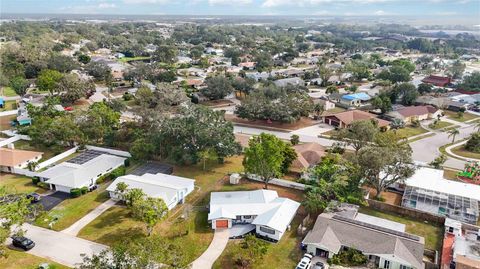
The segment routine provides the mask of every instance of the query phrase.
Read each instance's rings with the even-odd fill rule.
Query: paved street
[[[434,136],[429,137],[419,140],[410,143],[413,151],[413,159],[420,162],[429,163],[440,154],[439,147],[440,147],[451,142],[453,140],[448,137],[448,132],[437,132]],[[466,126],[464,126],[459,128],[460,134],[456,136],[456,141],[466,138],[475,131],[475,126],[470,125]],[[465,161],[460,160],[449,157],[445,164],[446,167],[460,169],[464,168]]]
[[[39,227],[27,224],[23,224],[23,228],[27,230],[26,237],[34,241],[36,245],[33,249],[29,250],[28,253],[51,260],[70,267],[73,267],[77,264],[82,262],[81,254],[91,255],[97,254],[108,247],[103,245],[63,233],[54,231]],[[11,244],[10,240],[7,244]]]

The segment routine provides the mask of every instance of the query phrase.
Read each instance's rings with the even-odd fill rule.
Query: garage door
[[[228,228],[228,220],[216,220],[216,228]]]

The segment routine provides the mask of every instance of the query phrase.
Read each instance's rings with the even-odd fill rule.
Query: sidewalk
[[[103,213],[114,205],[115,205],[116,201],[109,199],[109,200],[100,205],[82,218],[73,224],[69,227],[60,232],[74,236],[75,236],[79,233],[82,228],[83,228]]]

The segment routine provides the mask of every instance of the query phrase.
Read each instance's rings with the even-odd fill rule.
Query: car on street
[[[25,237],[21,236],[13,236],[11,237],[13,246],[20,248],[26,251],[32,249],[35,245],[35,243],[31,240]]]
[[[33,193],[26,194],[28,195],[26,197],[31,200],[32,203],[35,203],[40,201],[41,200],[41,196],[37,193],[33,192]]]

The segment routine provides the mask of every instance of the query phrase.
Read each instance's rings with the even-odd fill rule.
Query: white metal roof
[[[468,198],[480,201],[480,186],[478,185],[449,180],[443,178],[443,170],[439,170],[430,168],[422,167],[417,170],[413,176],[405,180],[405,184],[409,186],[429,190]]]
[[[257,190],[253,191],[221,192],[211,192],[209,220],[224,218],[234,219],[238,216],[256,216],[253,222],[253,224],[266,226],[281,232],[284,232],[294,216],[300,204],[290,199],[278,197],[277,192],[272,190]]]
[[[47,183],[72,188],[79,188],[88,185],[90,180],[98,177],[98,175],[107,173],[112,169],[117,167],[123,164],[126,158],[116,156],[107,154],[102,154],[83,164],[77,164],[64,162],[36,175],[39,177],[48,178]]]
[[[113,183],[108,186],[107,191],[116,191],[116,187],[118,183],[123,182],[127,184],[129,189],[137,188],[142,190],[148,197],[162,198],[167,204],[177,195],[177,191],[180,190],[185,189],[185,190],[194,185],[194,180],[186,178],[170,175],[160,173],[154,174],[147,173],[141,176],[133,175],[129,175],[118,177]]]

